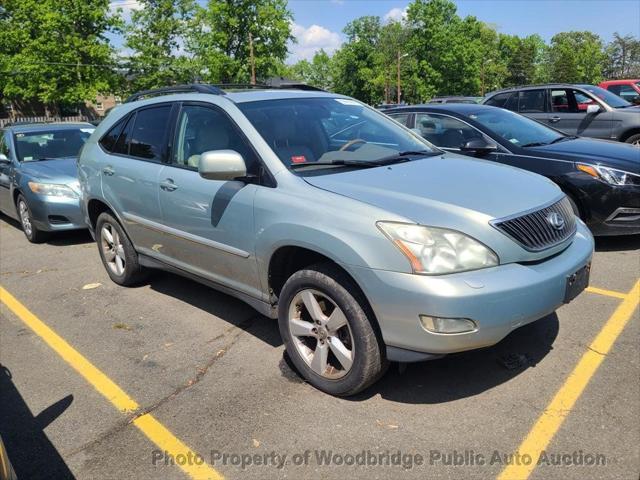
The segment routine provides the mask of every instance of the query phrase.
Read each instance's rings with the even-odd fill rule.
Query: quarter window
[[[171,163],[175,165],[197,170],[201,156],[204,152],[216,150],[233,150],[239,153],[244,159],[249,173],[254,173],[258,162],[255,154],[240,132],[227,115],[215,108],[201,105],[186,105],[181,110],[177,124],[176,135]]]
[[[389,116],[398,122],[405,126],[407,126],[408,118],[409,118],[409,114],[390,114]]]
[[[5,137],[5,133],[0,131],[0,154],[4,154],[8,159],[9,156],[9,150],[6,141]]]
[[[485,104],[487,105],[499,107],[503,108],[508,99],[512,96],[512,92],[508,92],[506,93],[501,93],[494,96],[488,99]],[[517,94],[514,95],[517,97]]]
[[[124,127],[126,122],[126,118],[118,122],[115,126],[114,126],[102,137],[100,141],[100,145],[107,151],[111,152],[113,149]]]
[[[128,155],[129,153],[129,141],[133,127],[136,114],[131,114],[124,125],[124,127],[120,134],[114,147],[113,148],[112,152],[117,154]]]
[[[129,155],[145,159],[157,161],[161,161],[163,156],[167,130],[171,109],[171,105],[163,105],[163,106],[147,108],[138,111],[135,117],[134,126],[131,135],[129,151]]]

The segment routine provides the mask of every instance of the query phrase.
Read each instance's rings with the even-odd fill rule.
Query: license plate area
[[[590,270],[591,264],[589,263],[574,273],[566,277],[566,281],[564,303],[568,303],[578,296],[589,284]]]

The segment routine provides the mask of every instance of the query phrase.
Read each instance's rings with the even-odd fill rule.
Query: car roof
[[[600,82],[600,85],[626,85],[640,82],[640,79],[620,79],[618,80],[608,80]]]
[[[15,133],[28,133],[41,131],[62,130],[85,128],[95,128],[95,126],[87,122],[49,122],[51,123],[43,122],[37,123],[27,123],[15,125],[9,125],[4,128],[5,130],[9,130]]]
[[[421,104],[401,107],[390,109],[391,111],[384,113],[391,113],[405,111],[436,111],[444,113],[452,112],[464,115],[468,115],[478,111],[498,108],[492,106],[477,104],[453,103],[446,103],[442,104]]]
[[[505,93],[526,90],[546,88],[556,87],[559,88],[573,88],[577,87],[579,88],[594,87],[594,85],[586,84],[564,83],[549,83],[545,84],[538,84],[526,85],[510,87],[493,91],[486,94],[486,98],[500,93]]]

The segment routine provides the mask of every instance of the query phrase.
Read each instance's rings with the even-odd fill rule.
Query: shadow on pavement
[[[420,403],[433,404],[448,402],[476,395],[506,382],[530,368],[534,368],[552,349],[559,330],[558,316],[554,313],[517,329],[496,345],[484,349],[454,354],[435,360],[419,363],[408,364],[405,371],[401,373],[398,364],[391,364],[389,369],[381,380],[360,394],[349,399],[356,401],[363,400],[378,394],[383,398],[397,402],[416,404]]]
[[[619,251],[640,249],[640,235],[627,235],[625,236],[613,236],[595,237],[595,250],[600,252],[615,251]]]
[[[73,403],[73,396],[69,395],[57,401],[35,416],[32,413],[13,382],[11,372],[4,366],[0,364],[0,435],[5,445],[8,456],[19,479],[34,479],[53,478],[62,480],[75,478],[61,456],[45,434],[44,429],[63,413]]]
[[[46,244],[57,246],[69,246],[89,243],[94,242],[88,230],[72,230],[70,231],[52,232],[45,243]],[[22,228],[20,223],[12,218],[0,212],[0,220],[2,220],[9,225],[22,232]],[[24,240],[27,243],[26,237]]]
[[[189,279],[167,272],[155,271],[147,283],[153,290],[177,299],[240,328],[272,347],[280,347],[283,343],[279,333],[277,322],[262,315],[245,303],[232,297]]]

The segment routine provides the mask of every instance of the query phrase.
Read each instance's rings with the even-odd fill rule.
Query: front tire
[[[23,232],[28,241],[32,243],[42,243],[49,237],[48,233],[37,228],[33,221],[31,211],[23,195],[19,194],[17,199],[16,206]]]
[[[132,286],[138,284],[145,279],[147,271],[139,264],[138,255],[128,237],[117,220],[111,214],[104,212],[98,218],[96,224],[96,241],[98,246],[101,259],[106,270],[112,281],[123,286]]]
[[[278,310],[280,332],[291,361],[306,380],[318,389],[336,396],[348,396],[356,394],[375,382],[385,371],[387,364],[383,351],[384,346],[373,326],[373,315],[355,283],[340,269],[330,264],[318,264],[296,272],[287,280],[280,294]]]
[[[625,140],[625,142],[633,145],[640,148],[640,133],[638,134],[636,134],[632,135]]]

